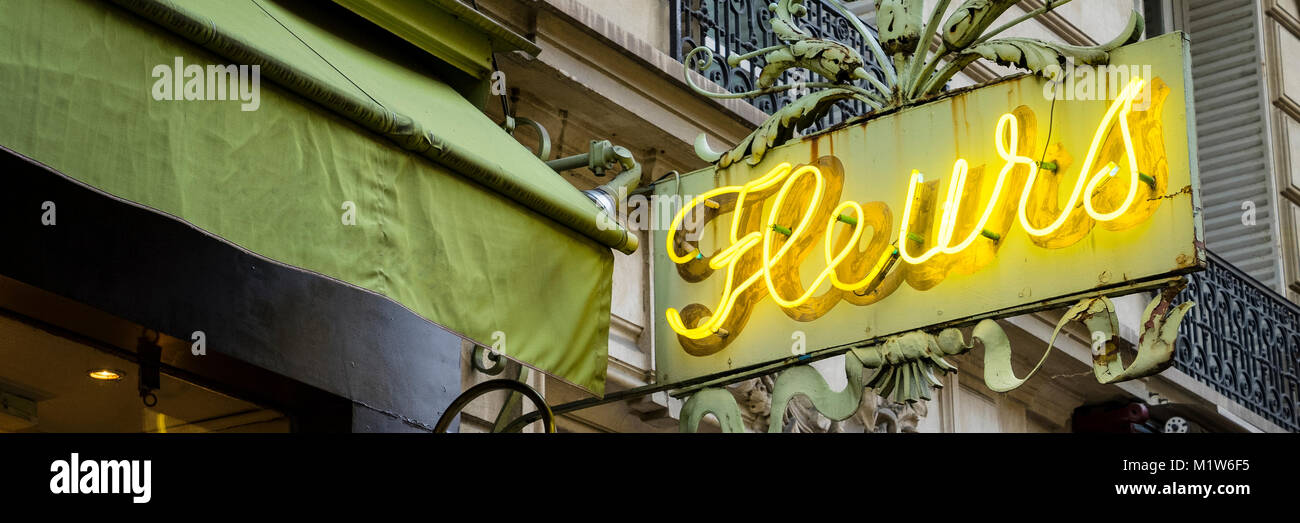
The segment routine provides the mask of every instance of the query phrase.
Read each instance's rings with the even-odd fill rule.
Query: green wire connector
[[[704,259],[702,252],[697,251],[696,254],[695,259]]]
[[[771,226],[772,230],[778,232],[787,236],[791,236],[793,232],[789,228],[775,224]]]
[[[908,232],[907,237],[908,239],[917,243],[924,243],[925,241],[924,237],[920,235],[913,233]]]
[[[1000,241],[1001,237],[1000,235],[987,229],[981,229],[981,235],[995,242]]]
[[[1050,161],[1040,162],[1039,167],[1044,170],[1055,172],[1059,170],[1059,166],[1056,162]]]
[[[1154,190],[1156,189],[1156,179],[1153,177],[1144,173],[1139,173],[1139,179],[1144,182]]]
[[[855,227],[858,223],[858,219],[842,214],[837,217],[837,220],[841,222]]]

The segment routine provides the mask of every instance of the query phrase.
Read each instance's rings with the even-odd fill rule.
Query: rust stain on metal
[[[1148,201],[1152,201],[1160,199],[1171,199],[1180,195],[1186,194],[1191,196],[1192,190],[1191,185],[1187,185],[1178,191],[1170,194],[1148,198]]]

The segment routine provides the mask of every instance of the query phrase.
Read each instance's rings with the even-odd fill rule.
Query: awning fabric
[[[425,318],[483,344],[501,346],[510,357],[602,395],[609,315],[612,252],[626,231],[599,223],[590,203],[421,63],[422,57],[338,7],[316,11],[288,8],[270,1],[189,0],[182,5],[190,15],[207,22],[216,42],[241,42],[230,54],[253,50],[262,55],[222,56],[112,3],[98,0],[8,2],[0,27],[0,143],[105,192],[165,212],[261,256],[353,284],[393,299]],[[266,56],[302,83],[286,88],[263,77],[257,111],[240,111],[240,101],[156,101],[152,96],[154,66],[171,66],[178,57],[187,65],[247,64]],[[371,100],[351,114],[309,96],[320,86],[349,100]],[[365,122],[373,105],[394,122]],[[354,204],[356,225],[344,225],[345,201]],[[499,171],[464,174],[475,165],[499,165]],[[410,143],[397,144],[395,134],[416,129]],[[448,149],[457,153],[449,162],[430,160]]]

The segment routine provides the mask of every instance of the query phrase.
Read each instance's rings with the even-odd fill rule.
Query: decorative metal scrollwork
[[[974,327],[969,342],[957,328],[946,329],[937,334],[915,331],[887,338],[881,343],[852,348],[844,357],[848,385],[841,391],[833,391],[819,372],[809,365],[792,366],[778,376],[771,394],[768,432],[782,432],[785,409],[797,395],[806,397],[818,411],[832,420],[846,420],[859,411],[864,390],[869,389],[894,403],[908,404],[929,400],[931,389],[943,387],[938,375],[958,370],[944,358],[967,353],[978,339],[984,348],[984,381],[991,390],[1005,392],[1016,389],[1038,371],[1049,355],[1061,330],[1070,322],[1083,322],[1093,334],[1093,372],[1099,383],[1114,383],[1156,374],[1172,364],[1179,325],[1194,305],[1190,300],[1174,305],[1174,298],[1184,287],[1180,284],[1165,289],[1147,306],[1141,318],[1141,329],[1136,357],[1126,366],[1119,355],[1119,324],[1113,303],[1105,295],[1081,300],[1069,309],[1059,321],[1040,360],[1024,377],[1017,377],[1012,369],[1010,339],[995,320],[984,319]],[[727,433],[744,431],[744,417],[732,394],[723,389],[704,389],[692,396],[683,407],[680,420],[682,432],[694,432],[705,414],[713,413]],[[863,372],[869,369],[877,370],[871,379],[863,381]]]
[[[728,41],[742,50],[706,41],[683,56],[686,83],[695,91],[714,98],[757,98],[800,89],[810,92],[773,111],[770,117],[731,151],[713,152],[701,138],[695,147],[702,158],[724,168],[748,156],[750,165],[759,163],[767,150],[793,139],[797,132],[813,129],[835,105],[850,102],[878,111],[914,104],[939,93],[948,80],[980,57],[1047,76],[1056,76],[1069,58],[1080,64],[1103,64],[1109,62],[1109,52],[1141,37],[1145,28],[1141,16],[1134,10],[1124,31],[1111,42],[1095,47],[1080,47],[1025,38],[993,38],[1007,29],[1072,0],[1048,0],[1044,6],[991,30],[992,23],[1019,0],[965,0],[944,20],[950,0],[939,0],[928,21],[923,24],[923,0],[876,0],[878,24],[883,28],[877,36],[836,0],[777,0],[768,6],[769,15],[752,17],[742,33],[750,35],[749,43]],[[815,5],[819,14],[828,8],[840,14],[865,45],[857,47],[817,34],[802,22],[812,12]],[[732,90],[723,94],[709,91],[694,83],[690,69],[711,75],[715,81],[723,79],[716,71],[723,70],[725,78],[744,78],[744,82],[722,82]],[[765,20],[775,38],[759,48],[754,24]],[[791,82],[790,70],[800,70],[816,76],[815,80]],[[861,49],[866,48],[878,70],[869,71]],[[940,41],[938,52],[929,52],[936,34]],[[745,65],[758,61],[764,64],[757,70]],[[729,53],[723,60],[716,55],[723,51]],[[701,2],[701,10],[711,3]]]
[[[711,63],[702,63],[704,77],[729,92],[738,93],[753,90],[757,79],[766,64],[760,55],[731,66],[725,59],[732,54],[743,55],[780,43],[775,34],[768,30],[768,21],[774,15],[769,8],[770,0],[668,0],[670,7],[671,53],[673,58],[685,63],[685,53],[699,46],[709,47],[713,53]],[[885,74],[872,58],[861,35],[857,32],[849,18],[822,0],[813,0],[804,4],[808,11],[802,29],[817,38],[838,41],[855,50],[867,60],[864,68],[882,82]],[[822,119],[812,124],[809,130],[821,130],[871,110],[864,104],[850,98],[836,102]],[[792,92],[763,94],[748,99],[750,104],[767,114],[772,114],[797,97]],[[781,77],[780,83],[822,82],[826,79],[799,71],[786,70]]]

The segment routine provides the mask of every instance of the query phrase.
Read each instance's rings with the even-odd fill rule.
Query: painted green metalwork
[[[536,152],[537,157],[544,162],[549,160],[551,155],[552,144],[549,132],[539,123],[531,119],[523,117],[518,117],[507,115],[502,127],[507,133],[513,136],[517,130],[519,125],[532,127],[538,135],[538,149]]]
[[[805,365],[790,368],[778,376],[771,402],[771,415],[769,419],[769,432],[781,432],[784,424],[782,415],[795,395],[803,394],[810,400],[816,409],[832,419],[839,420],[847,419],[858,409],[864,389],[863,374],[865,366],[855,353],[849,352],[844,358],[847,384],[841,392],[832,391],[822,375],[813,367]]]
[[[489,351],[483,347],[476,345],[472,351],[471,356],[471,364],[474,369],[485,374],[492,376],[498,375],[505,370],[507,360],[494,352]],[[485,360],[492,363],[489,366],[484,363]]]
[[[950,0],[939,0],[928,21],[922,26],[924,0],[876,0],[879,40],[836,0],[826,1],[845,16],[862,37],[886,75],[883,82],[867,72],[861,55],[854,49],[835,41],[815,38],[798,23],[808,13],[803,0],[780,0],[771,4],[770,28],[783,43],[741,55],[730,55],[726,61],[732,67],[760,55],[766,60],[754,90],[738,93],[714,93],[695,85],[690,69],[705,70],[713,63],[713,51],[707,46],[699,46],[683,56],[686,83],[695,91],[714,98],[752,98],[795,89],[816,89],[778,110],[729,152],[712,151],[703,134],[696,141],[696,154],[722,169],[744,158],[751,165],[759,164],[767,150],[794,139],[796,131],[813,126],[838,100],[855,99],[878,111],[912,105],[937,95],[952,77],[981,57],[1058,80],[1068,59],[1087,65],[1107,64],[1110,51],[1139,39],[1145,30],[1142,16],[1133,10],[1126,28],[1112,41],[1095,47],[1082,47],[1017,37],[993,39],[997,34],[1073,0],[1047,0],[1045,5],[992,30],[988,27],[1019,0],[965,0],[944,20]],[[787,69],[801,68],[824,77],[830,81],[773,85]],[[939,51],[930,53],[931,44],[941,27]]]
[[[1174,299],[1184,286],[1169,287],[1161,292],[1159,299],[1153,300],[1146,307],[1142,316],[1143,329],[1139,341],[1137,355],[1131,365],[1125,368],[1116,351],[1114,340],[1118,339],[1118,325],[1114,309],[1108,300],[1104,301],[1105,308],[1104,323],[1100,320],[1101,314],[1094,315],[1091,320],[1083,320],[1093,331],[1109,335],[1110,343],[1094,354],[1094,373],[1099,383],[1112,383],[1126,381],[1156,374],[1171,366],[1180,325],[1184,317],[1196,304],[1190,300],[1172,306]]]
[[[957,368],[944,360],[942,356],[960,354],[966,350],[947,344],[939,344],[935,337],[919,331],[915,331],[886,339],[882,344],[868,347],[856,348],[851,352],[862,362],[864,367],[881,369],[867,384],[881,395],[900,403],[906,401],[929,400],[931,388],[943,387],[935,374],[936,369],[941,373],[956,372]],[[956,329],[947,329],[941,333],[940,338],[949,339],[955,334],[960,337]]]
[[[434,429],[435,433],[444,433],[455,418],[468,404],[481,395],[498,390],[507,390],[517,392],[530,400],[538,410],[544,425],[545,433],[555,433],[554,418],[554,413],[537,391],[523,382],[509,379],[498,379],[481,383],[470,388],[455,399],[440,418]],[[511,428],[522,428],[523,425],[510,424]]]
[[[700,421],[704,415],[713,413],[718,420],[724,433],[744,433],[743,420],[738,406],[733,396],[724,389],[714,388],[702,390],[691,397],[683,406],[680,414],[679,423],[680,431],[684,433],[692,433],[697,432]]]
[[[1179,324],[1193,305],[1188,301],[1173,307],[1172,301],[1185,283],[1180,281],[1163,290],[1145,309],[1136,358],[1126,368],[1118,355],[1119,324],[1113,303],[1104,296],[1080,300],[1059,320],[1045,352],[1033,369],[1022,378],[1015,375],[1011,365],[1011,342],[1002,327],[994,320],[986,319],[976,325],[968,342],[957,328],[947,328],[935,335],[918,330],[889,338],[880,344],[853,348],[845,354],[845,369],[848,385],[836,393],[816,369],[808,365],[791,366],[778,376],[773,393],[768,432],[782,432],[783,415],[792,399],[800,394],[806,396],[817,410],[831,420],[846,420],[858,409],[864,389],[869,388],[881,396],[898,403],[930,400],[931,388],[943,388],[934,371],[946,373],[958,370],[943,357],[963,354],[974,348],[976,339],[984,346],[984,382],[992,391],[1005,392],[1018,388],[1041,367],[1050,353],[1061,330],[1071,322],[1081,321],[1094,333],[1093,369],[1099,383],[1110,384],[1156,374],[1171,365]],[[736,432],[739,414],[734,397],[724,388],[704,388],[694,394],[682,409],[681,432],[695,432],[702,414],[713,412],[728,432]],[[879,369],[865,384],[862,376],[866,369]]]

